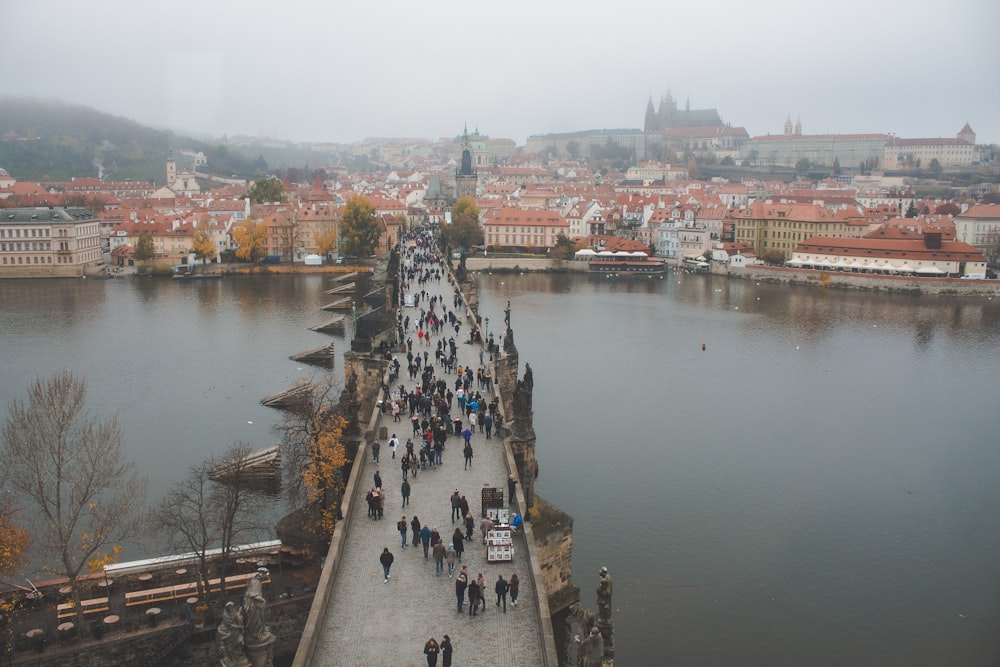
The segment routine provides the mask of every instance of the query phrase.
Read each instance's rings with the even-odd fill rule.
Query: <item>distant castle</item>
[[[678,110],[676,102],[669,91],[661,98],[658,110],[654,106],[652,97],[649,98],[645,114],[645,124],[644,129],[646,133],[663,131],[675,128],[704,127],[711,127],[724,125],[716,109],[691,110],[689,99],[683,110]]]

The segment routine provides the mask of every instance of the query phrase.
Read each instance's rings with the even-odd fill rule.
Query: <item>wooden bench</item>
[[[197,596],[198,591],[196,582],[191,582],[183,584],[128,592],[125,595],[125,603],[126,607],[174,601],[185,601],[188,597]],[[225,591],[239,590],[246,587],[249,581],[256,576],[256,572],[239,575],[234,575],[226,578]],[[216,594],[222,590],[220,577],[208,581],[208,591]]]
[[[229,576],[226,578],[225,591],[239,590],[246,587],[251,579],[256,576],[256,572],[245,573],[245,574]],[[209,581],[209,591],[215,593],[221,591],[221,578],[216,578]],[[269,583],[269,577],[263,583]]]
[[[110,612],[109,598],[106,597],[85,600],[81,602],[81,607],[85,616],[91,614]],[[75,617],[76,613],[75,605],[71,602],[59,604],[57,608],[57,618],[61,620]]]

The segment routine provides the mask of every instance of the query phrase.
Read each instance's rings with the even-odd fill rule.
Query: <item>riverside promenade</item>
[[[529,553],[523,531],[514,537],[513,561],[490,564],[480,531],[481,489],[503,487],[506,500],[509,459],[502,438],[487,439],[484,433],[474,428],[472,467],[464,469],[463,436],[449,435],[441,465],[409,477],[411,492],[408,506],[402,508],[400,460],[408,437],[419,450],[419,436],[414,435],[408,413],[403,412],[396,423],[390,411],[375,420],[376,435],[382,426],[401,440],[395,460],[386,440],[381,440],[380,463],[375,464],[368,442],[359,448],[355,489],[349,491],[343,506],[347,527],[322,621],[317,624],[314,650],[308,663],[297,657],[295,663],[317,666],[427,666],[422,648],[431,636],[440,643],[447,633],[454,647],[453,666],[556,666],[545,640],[548,608],[528,567]],[[463,559],[456,564],[455,578],[464,564],[472,581],[481,572],[485,580],[485,610],[472,618],[467,599],[461,614],[456,609],[455,580],[446,573],[436,574],[433,556],[424,557],[422,546],[413,547],[409,521],[416,515],[422,524],[438,529],[446,546],[459,522],[452,523],[450,497],[456,489],[467,498],[476,526],[472,540],[466,541]],[[466,304],[453,308],[454,288],[445,277],[418,287],[415,280],[409,292],[427,291],[419,306],[425,308],[431,295],[461,318],[459,335],[447,325],[430,345],[420,345],[414,323],[420,316],[420,307],[401,307],[402,316],[411,319],[404,337],[412,337],[414,354],[427,352],[432,365],[438,337],[455,337],[459,366],[476,368],[491,358],[481,345],[467,343],[471,324],[465,318]],[[518,606],[497,607],[494,586],[499,574],[508,580],[516,572],[521,583]],[[372,486],[376,470],[381,474],[385,496],[384,519],[370,519],[365,495]],[[405,352],[399,353],[400,375],[391,391],[395,399],[401,382],[409,392],[419,381],[408,377]],[[389,580],[384,582],[379,557],[386,546],[395,556]],[[403,549],[396,522],[406,515],[408,546]],[[453,390],[457,376],[454,372],[443,376]],[[510,512],[520,511],[517,498],[523,499],[519,487]],[[444,369],[435,364],[435,375],[441,377]],[[453,403],[452,418],[459,412],[457,400]],[[483,392],[488,401],[494,392]]]

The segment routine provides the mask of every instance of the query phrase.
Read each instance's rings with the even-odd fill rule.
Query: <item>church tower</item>
[[[171,153],[166,164],[166,181],[165,186],[168,188],[172,188],[177,178],[176,169],[176,164],[173,159]]]
[[[794,134],[798,136],[802,134],[802,127],[801,122],[799,117],[797,116],[796,122],[794,130]]]
[[[793,132],[792,122],[791,121],[790,114],[786,115],[786,120],[784,124],[783,135],[791,135]]]
[[[455,174],[455,188],[456,198],[469,197],[475,198],[478,182],[478,177],[477,173],[473,168],[469,136],[466,125],[463,137],[463,148],[460,165]]]

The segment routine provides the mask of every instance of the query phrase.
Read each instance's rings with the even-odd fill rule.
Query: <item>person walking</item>
[[[373,459],[376,464],[379,463],[379,457],[381,445],[379,439],[374,439],[371,445],[371,450],[373,455]]]
[[[510,596],[511,597],[512,605],[516,607],[519,591],[519,581],[518,577],[515,572],[508,583]]]
[[[423,553],[426,560],[429,556],[429,552],[431,537],[431,529],[425,524],[420,531],[420,538],[423,548]]]
[[[512,505],[515,496],[515,492],[517,484],[514,474],[510,474],[507,482],[508,486],[509,495],[508,500],[508,506]]]
[[[472,466],[473,453],[473,449],[470,442],[467,439],[466,441],[463,452],[464,453],[465,465],[464,469],[468,470],[467,469]]]
[[[491,439],[491,433],[493,425],[493,419],[491,415],[487,412],[482,419],[482,425],[485,432],[485,436],[487,440]]]
[[[506,579],[500,574],[495,584],[495,590],[497,597],[496,606],[501,606],[501,600],[504,614],[507,612],[507,594],[509,590],[509,585]]]
[[[433,558],[435,562],[435,572],[436,576],[441,574],[443,570],[444,561],[446,553],[446,549],[442,541],[438,541],[433,548]]]
[[[455,490],[450,499],[451,503],[451,520],[454,525],[456,517],[461,519],[460,509],[461,511],[461,496],[458,489]]]
[[[457,612],[462,613],[466,590],[468,586],[468,579],[466,567],[463,566],[456,580],[455,589],[457,601]]]
[[[442,657],[442,667],[452,667],[452,661],[453,647],[449,635],[445,634],[441,643],[440,644],[440,649]]]
[[[468,588],[469,606],[470,604],[469,615],[473,617],[477,615],[477,609],[479,602],[480,590],[481,590],[477,580],[474,579],[469,581]]]
[[[412,546],[415,547],[419,544],[421,528],[421,524],[416,514],[411,521],[410,524],[412,531]]]
[[[436,667],[439,651],[439,646],[437,642],[434,638],[430,638],[425,645],[423,652],[427,659],[428,667]]]
[[[379,469],[377,469],[374,474],[373,479],[374,477],[374,485],[376,489],[382,489],[382,480]]]
[[[465,540],[471,541],[475,525],[475,521],[471,511],[466,514],[465,523],[466,531]]]
[[[404,478],[401,485],[402,507],[409,505],[409,500],[411,489],[409,482]]]
[[[480,572],[477,577],[476,582],[478,586],[479,590],[479,598],[478,596],[479,605],[482,611],[485,612],[485,598],[486,582],[482,572]]]
[[[407,535],[406,536],[408,526],[405,514],[397,524],[397,529],[401,536],[401,547],[406,548],[408,544]]]
[[[386,583],[390,577],[390,568],[394,561],[394,555],[390,552],[388,547],[385,547],[379,559],[383,569],[384,579],[384,583]]]
[[[464,549],[464,541],[461,527],[456,527],[452,537],[452,542],[458,559],[461,560]]]
[[[453,577],[453,574],[457,559],[457,555],[454,543],[449,543],[446,549],[445,558],[449,578]]]
[[[395,460],[397,451],[399,444],[399,440],[395,433],[393,433],[389,441],[389,445],[391,450],[392,455],[391,458]]]

